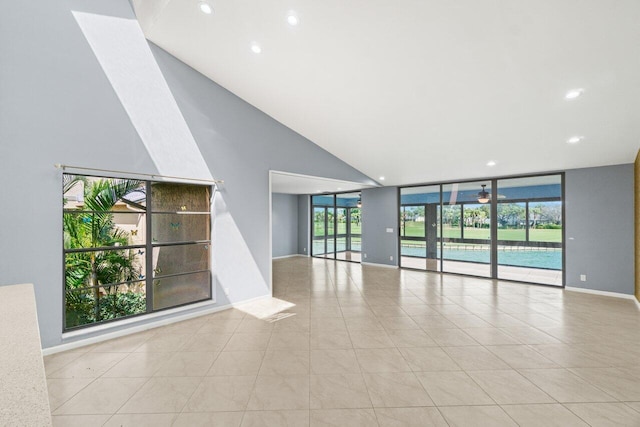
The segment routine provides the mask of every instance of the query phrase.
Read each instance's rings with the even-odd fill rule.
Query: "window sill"
[[[62,333],[62,340],[73,340],[93,336],[97,333],[109,333],[109,331],[118,330],[126,326],[133,326],[144,327],[144,329],[148,329],[176,322],[177,318],[174,315],[191,311],[195,309],[208,307],[216,305],[216,300],[212,300],[204,301],[192,304],[129,318],[100,325],[85,328],[75,331],[66,332]],[[187,315],[178,317],[180,321],[187,318],[202,315],[202,311],[198,311],[191,316]],[[161,319],[155,322],[148,322],[154,319]],[[228,308],[225,306],[220,308]]]

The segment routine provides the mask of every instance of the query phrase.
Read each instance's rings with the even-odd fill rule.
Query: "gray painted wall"
[[[272,258],[294,255],[298,253],[298,195],[274,193],[272,195]]]
[[[634,182],[633,164],[620,165],[570,170],[565,173],[566,257],[566,286],[621,293],[631,295],[634,291],[634,228],[633,224]],[[363,211],[363,253],[368,255],[364,262],[397,265],[397,226],[398,216],[396,188],[385,187],[362,191]],[[587,282],[580,282],[580,274],[587,274]],[[394,233],[385,233],[387,227],[393,227]],[[394,255],[394,261],[389,260],[390,255]]]
[[[398,250],[398,218],[399,214],[397,194],[397,187],[383,187],[381,188],[365,189],[361,191],[362,205],[362,261],[366,263],[372,263],[398,266],[397,258]],[[391,228],[391,232],[386,231]]]
[[[621,293],[632,295],[634,291],[634,164],[621,165],[570,170],[565,173],[566,256],[566,286]],[[580,274],[586,274],[587,282],[580,281]]]
[[[0,177],[4,183],[0,195],[4,207],[0,211],[0,284],[34,282],[42,342],[44,348],[62,343],[62,218],[61,172],[52,166],[56,163],[157,174],[156,166],[74,17],[72,11],[86,12],[129,22],[135,17],[127,0],[37,0],[29,2],[5,2],[0,20]],[[214,200],[214,289],[219,306],[269,294],[271,259],[269,255],[269,169],[373,184],[369,178],[235,96],[157,47],[150,48],[212,175],[225,180]],[[130,41],[131,45],[147,43],[141,38]],[[184,176],[189,176],[189,164],[183,164]],[[221,290],[222,286],[230,289],[229,299]],[[179,155],[179,140],[174,148]]]
[[[310,195],[298,195],[298,254],[306,255],[310,254],[310,213]]]

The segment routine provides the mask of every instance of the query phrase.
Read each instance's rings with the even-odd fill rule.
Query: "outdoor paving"
[[[501,279],[558,286],[562,286],[562,271],[498,265],[498,274]],[[446,260],[444,263],[444,268],[446,272],[476,276],[490,277],[490,268],[488,264],[482,264],[470,262],[459,262]],[[427,260],[423,258],[409,257],[401,257],[401,263],[402,267],[418,269],[425,269],[427,266]],[[429,260],[432,264],[428,267],[434,270],[439,267],[439,261]]]

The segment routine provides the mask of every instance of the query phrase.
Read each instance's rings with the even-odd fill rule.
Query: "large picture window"
[[[64,329],[67,330],[205,300],[212,298],[210,265],[211,229],[211,187],[207,186],[64,174],[63,200],[64,260]]]

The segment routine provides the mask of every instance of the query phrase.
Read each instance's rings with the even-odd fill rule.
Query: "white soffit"
[[[399,2],[379,1],[209,1],[214,13],[205,16],[193,0],[134,0],[135,9],[147,38],[229,90],[374,179],[385,176],[384,184],[403,184],[527,173],[633,162],[640,145],[640,0],[547,0],[526,2],[461,0],[452,2],[429,0]],[[293,28],[286,21],[289,10],[295,11],[300,23]],[[566,101],[566,92],[584,87],[583,96]],[[571,136],[585,136],[579,144],[566,144]],[[251,52],[254,42],[261,46],[261,54]]]
[[[271,190],[273,193],[296,194],[314,194],[344,192],[363,189],[364,188],[371,188],[371,186],[366,186],[361,183],[337,180],[320,177],[309,176],[271,171]]]

